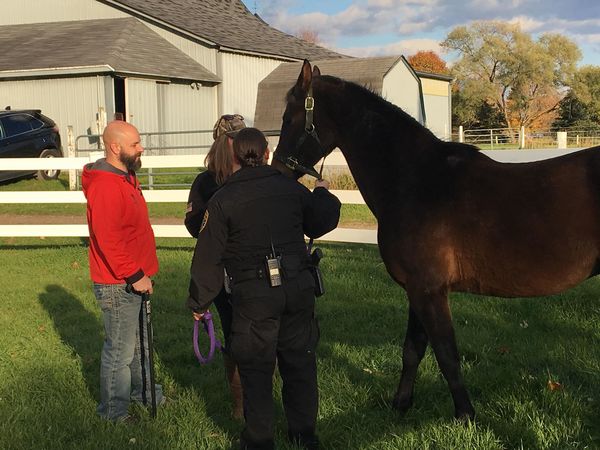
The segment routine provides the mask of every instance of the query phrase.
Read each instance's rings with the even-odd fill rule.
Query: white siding
[[[221,109],[221,114],[228,114],[237,113],[244,116],[246,124],[250,126],[253,124],[255,112],[258,87],[258,83],[275,69],[282,62],[273,59],[227,53],[220,53],[222,69],[221,75],[224,81],[221,87],[221,101],[219,106]]]
[[[450,140],[451,136],[451,100],[450,83],[447,81],[422,77],[421,80],[428,128],[438,137],[445,140]]]
[[[169,136],[163,140],[162,145],[184,147],[188,148],[173,149],[169,154],[190,154],[205,153],[212,143],[212,129],[217,116],[216,110],[217,98],[217,87],[202,87],[193,90],[188,84],[172,84],[168,85],[161,84],[157,86],[163,93],[159,105],[161,121],[161,127],[163,131],[180,131],[201,130],[203,133],[194,133]]]
[[[131,78],[127,78],[125,82],[126,102],[126,112],[127,116],[126,120],[136,126],[140,132],[148,132],[159,131],[157,91],[156,81],[150,80]]]
[[[424,123],[418,81],[401,61],[396,64],[384,78],[383,82],[382,95],[385,99],[401,108],[421,123]]]
[[[427,120],[427,127],[439,138],[445,140],[450,140],[450,132],[451,128],[450,121],[450,112],[449,97],[436,96],[432,95],[424,95],[424,101]]]
[[[2,0],[0,7],[0,25],[22,24],[29,23],[41,23],[65,21],[115,18],[128,17],[128,15],[112,7],[102,4],[95,0]]]
[[[143,23],[173,45],[210,71],[216,74],[217,72],[217,50],[190,40],[147,22],[142,20]]]
[[[39,109],[59,125],[63,146],[66,152],[67,134],[67,125],[73,125],[75,136],[86,134],[94,127],[99,107],[105,108],[105,76],[90,77],[44,80],[4,81],[0,82],[0,108],[10,105],[14,109],[22,109],[26,108]]]

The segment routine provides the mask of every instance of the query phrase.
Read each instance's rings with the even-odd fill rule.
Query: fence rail
[[[51,237],[79,237],[88,236],[87,226],[80,224],[47,224],[27,225],[20,224],[16,225],[0,225],[0,237],[36,237],[40,236]],[[84,157],[58,158],[5,158],[2,165],[4,170],[31,170],[50,169],[69,170],[80,169],[86,164],[102,156],[103,153],[95,151]],[[82,191],[0,191],[0,204],[31,204],[86,203]],[[539,150],[498,150],[481,152],[494,159],[504,162],[523,162],[540,160],[555,157],[575,151],[579,149],[543,149]],[[147,168],[175,168],[202,167],[205,155],[142,156],[143,166]],[[367,243],[372,244],[376,243],[376,230],[338,228],[320,239],[335,242]],[[155,190],[144,190],[144,195],[148,203],[175,202],[187,202],[189,189]],[[183,225],[153,225],[156,237],[189,237],[188,232]],[[364,199],[358,190],[332,190],[343,204],[365,204]],[[327,166],[346,166],[346,162],[341,152],[335,150],[327,159]]]

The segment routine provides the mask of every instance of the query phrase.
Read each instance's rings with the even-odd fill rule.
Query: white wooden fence
[[[49,224],[19,225],[0,225],[0,237],[69,237],[88,236],[87,224]],[[75,171],[82,169],[84,165],[101,157],[102,153],[95,152],[86,157],[54,158],[28,158],[2,159],[2,170],[27,170],[54,169]],[[55,203],[86,203],[82,191],[0,191],[0,204]],[[579,149],[548,149],[546,150],[509,150],[481,151],[494,159],[505,162],[524,162],[545,159],[569,153]],[[202,167],[205,154],[184,156],[142,156],[142,163],[144,168],[167,168]],[[376,230],[372,230],[337,228],[320,239],[326,241],[376,244]],[[189,191],[185,190],[145,190],[144,195],[147,202],[173,202],[186,203]],[[156,237],[188,237],[189,235],[183,224],[179,225],[153,225]],[[359,191],[334,190],[332,192],[345,204],[365,204]],[[346,162],[340,151],[336,151],[327,158],[327,166],[345,166]]]
[[[47,224],[19,225],[0,225],[0,237],[49,237],[88,236],[88,229],[86,224]],[[101,157],[102,153],[96,152],[87,157],[55,158],[28,158],[2,159],[2,170],[38,170],[42,169],[81,170],[84,165]],[[41,203],[45,204],[68,203],[86,203],[85,197],[81,191],[0,191],[0,204],[14,204]],[[143,168],[166,168],[203,167],[205,154],[197,154],[186,156],[142,156]],[[320,239],[329,241],[367,243],[376,243],[376,230],[367,230],[338,228]],[[163,202],[186,203],[188,198],[189,190],[181,189],[178,190],[144,190],[144,197],[148,203]],[[182,225],[153,225],[156,237],[189,237],[189,233],[183,224],[183,212],[182,215]],[[359,191],[334,190],[332,191],[344,204],[365,204]],[[328,163],[334,165],[346,165],[341,153],[328,157]]]

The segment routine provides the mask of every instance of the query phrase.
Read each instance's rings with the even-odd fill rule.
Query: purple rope
[[[214,326],[211,313],[208,310],[204,315],[202,320],[204,328],[209,338],[210,345],[208,354],[205,358],[200,352],[198,344],[199,332],[199,320],[194,320],[193,337],[193,342],[194,352],[200,364],[208,364],[213,358],[215,349],[221,350],[221,342],[215,337]]]

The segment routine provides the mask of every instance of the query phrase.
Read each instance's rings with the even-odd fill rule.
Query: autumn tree
[[[560,91],[572,84],[577,62],[581,57],[581,53],[577,45],[564,36],[556,34],[544,34],[535,42],[528,33],[521,32],[519,25],[493,21],[474,22],[470,27],[460,26],[451,31],[441,45],[448,50],[458,52],[459,58],[452,69],[455,82],[465,97],[473,98],[469,105],[477,105],[475,98],[493,105],[502,113],[507,126],[529,126],[541,117],[557,110],[561,98]]]
[[[304,29],[300,29],[296,34],[296,37],[305,41],[316,45],[320,44],[320,39],[317,31],[307,28],[302,28]]]
[[[439,57],[434,51],[418,51],[417,53],[408,57],[409,64],[417,71],[438,74],[449,74],[449,70],[444,60]]]
[[[570,90],[560,103],[558,116],[553,125],[558,128],[600,128],[600,67],[596,66],[584,66],[576,72],[573,83]]]

